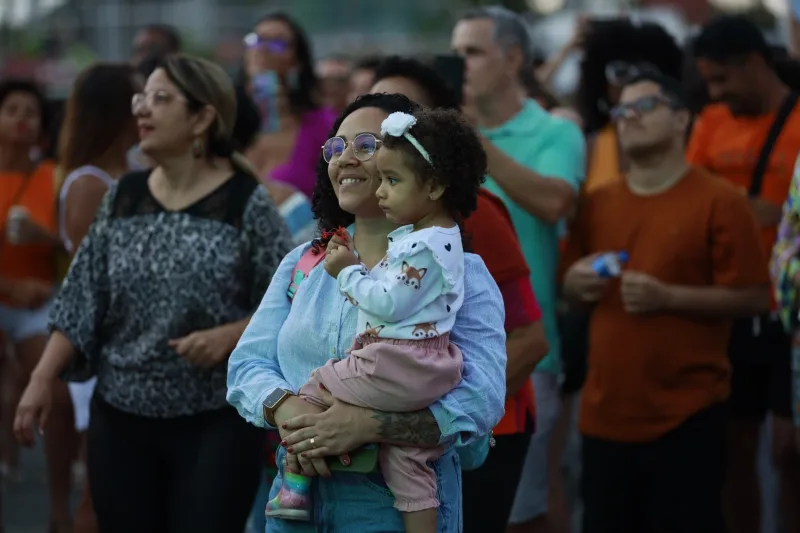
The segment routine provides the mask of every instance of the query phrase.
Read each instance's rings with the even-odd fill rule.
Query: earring
[[[203,156],[205,148],[203,142],[199,139],[195,139],[192,145],[192,153],[195,159],[199,159]]]

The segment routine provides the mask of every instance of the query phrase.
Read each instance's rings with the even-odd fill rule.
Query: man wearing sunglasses
[[[618,106],[612,111],[621,148],[630,163],[623,180],[591,191],[578,211],[564,259],[569,268],[564,279],[564,293],[572,300],[593,307],[589,343],[588,372],[582,395],[579,428],[582,435],[583,533],[623,533],[665,531],[687,533],[724,533],[725,527],[721,509],[721,492],[725,471],[726,401],[731,383],[726,352],[733,318],[763,312],[769,305],[768,272],[757,225],[744,195],[736,188],[685,162],[684,141],[690,117],[681,83],[658,73],[642,73],[624,86]],[[620,276],[603,276],[594,264],[601,254],[627,252],[628,259]]]

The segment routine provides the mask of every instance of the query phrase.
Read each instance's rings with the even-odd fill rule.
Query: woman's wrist
[[[45,383],[54,382],[69,365],[72,358],[75,354],[75,349],[67,337],[57,330],[51,334],[46,346],[39,362],[31,374],[31,381],[36,381]]]

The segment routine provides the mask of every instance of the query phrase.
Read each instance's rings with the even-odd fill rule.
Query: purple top
[[[276,181],[286,183],[295,187],[310,198],[316,179],[316,167],[321,155],[321,148],[327,139],[328,133],[337,118],[336,112],[328,108],[319,108],[308,112],[303,116],[292,153],[288,160],[271,171],[270,178]]]

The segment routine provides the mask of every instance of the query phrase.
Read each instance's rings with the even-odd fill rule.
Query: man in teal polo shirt
[[[519,16],[503,7],[491,6],[474,9],[463,16],[455,26],[451,40],[452,49],[465,59],[466,67],[464,90],[465,113],[473,117],[482,134],[484,147],[488,157],[488,178],[485,187],[505,201],[531,271],[531,282],[543,312],[543,318],[551,351],[538,366],[533,376],[537,407],[537,431],[531,443],[510,520],[521,531],[537,532],[546,529],[548,443],[552,427],[559,413],[560,342],[556,321],[557,284],[556,279],[561,224],[574,207],[585,172],[585,146],[582,133],[575,124],[549,114],[534,101],[527,98],[519,77],[523,69],[532,69],[533,49],[528,30]]]

